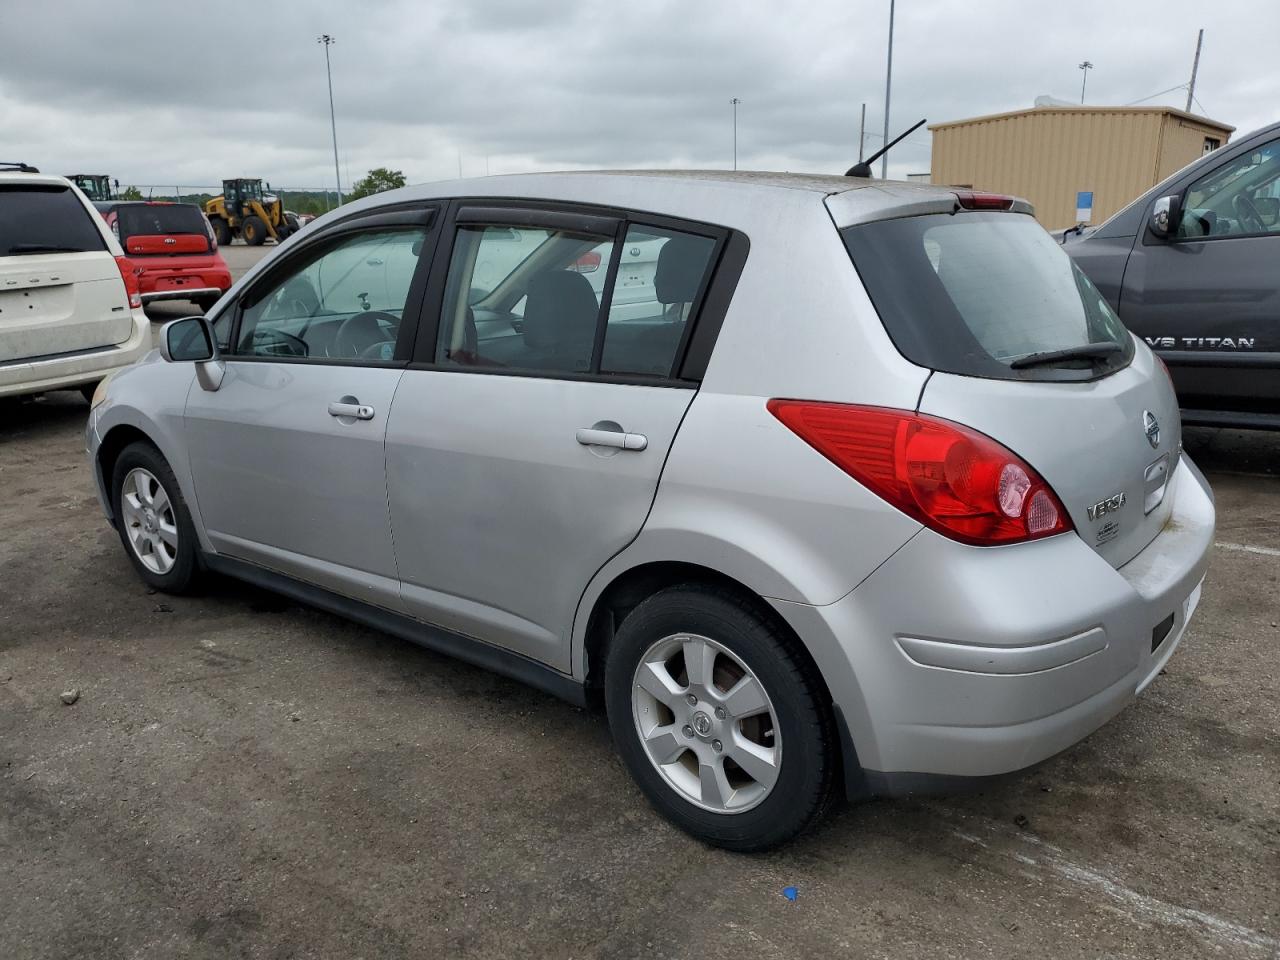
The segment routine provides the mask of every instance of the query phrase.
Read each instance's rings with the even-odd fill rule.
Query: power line
[[[1126,105],[1136,105],[1156,98],[1178,90],[1183,90],[1187,88],[1187,83],[1182,83],[1148,96],[1125,104]]]

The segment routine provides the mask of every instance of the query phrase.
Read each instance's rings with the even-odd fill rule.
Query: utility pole
[[[859,144],[858,161],[862,163],[864,154],[865,134],[866,108],[866,104],[864,101],[861,106],[861,112],[860,133]]]
[[[334,37],[326,33],[317,38],[317,42],[324,46],[331,118],[331,127],[333,146],[335,170],[335,177],[337,192],[337,202],[340,207],[342,200],[338,151],[336,137],[336,123],[333,97],[329,47],[336,42]]]
[[[887,65],[885,98],[883,143],[888,145],[890,126],[890,97],[892,70],[892,58],[895,0],[890,0],[890,10],[887,53]],[[881,160],[881,179],[887,179],[887,151]]]
[[[738,105],[742,102],[738,97],[733,97],[730,102],[732,107],[733,123],[733,170],[737,171],[737,111]]]
[[[1199,31],[1190,82],[1188,88],[1187,100],[1185,110],[1189,113],[1192,109],[1192,104],[1198,69],[1198,65],[1200,57],[1204,33],[1204,29],[1202,27]]]
[[[1087,81],[1087,71],[1095,66],[1089,61],[1085,60],[1077,66],[1082,72],[1082,81],[1081,102],[1082,106],[1085,102],[1085,89]]]

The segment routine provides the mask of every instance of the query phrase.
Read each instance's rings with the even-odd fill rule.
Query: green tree
[[[353,185],[348,200],[355,200],[381,192],[402,187],[406,184],[405,176],[401,171],[384,168],[374,168],[368,172],[367,176]]]
[[[140,190],[135,186],[130,185],[119,192],[118,199],[126,201],[140,201],[144,199]]]

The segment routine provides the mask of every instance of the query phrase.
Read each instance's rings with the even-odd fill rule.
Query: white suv
[[[82,193],[63,177],[41,175],[22,165],[0,165],[0,397],[78,387],[88,395],[105,376],[134,362],[150,348],[150,325],[142,307],[138,281],[110,230]]]

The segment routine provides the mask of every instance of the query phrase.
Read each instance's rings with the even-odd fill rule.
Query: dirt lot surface
[[[766,856],[737,856],[702,847],[652,815],[614,755],[604,718],[380,634],[226,580],[189,599],[147,593],[99,511],[83,452],[84,400],[69,392],[0,410],[0,939],[0,958],[667,957],[1097,958],[1280,958],[1280,439],[1262,434],[1189,431],[1188,448],[1212,477],[1220,506],[1218,542],[1197,618],[1164,676],[1110,725],[1041,769],[977,795],[932,801],[876,802],[844,810],[795,844]],[[66,706],[59,695],[75,686],[80,699]]]

